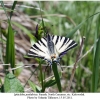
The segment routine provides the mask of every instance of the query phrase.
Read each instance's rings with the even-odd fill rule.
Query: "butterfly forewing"
[[[45,38],[41,38],[41,40],[40,40],[32,46],[28,53],[28,56],[41,58],[46,59],[50,59],[50,55],[48,55],[48,53],[47,42]]]
[[[61,56],[67,52],[69,50],[77,45],[78,44],[74,41],[68,38],[60,36],[54,36],[53,39],[53,41],[57,50],[59,54],[59,56]]]

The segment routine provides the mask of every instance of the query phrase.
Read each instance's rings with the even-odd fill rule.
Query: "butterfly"
[[[65,55],[67,52],[67,51],[75,47],[76,45],[77,47],[77,43],[73,40],[65,37],[54,35],[47,34],[46,37],[44,37],[42,38],[31,47],[28,53],[28,56],[33,57],[37,57],[43,59],[48,62],[48,65],[51,66],[53,61],[59,64],[60,60],[64,54]]]

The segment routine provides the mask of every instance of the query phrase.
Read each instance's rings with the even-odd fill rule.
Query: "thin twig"
[[[70,86],[71,88],[72,81],[74,77],[76,66],[77,63],[79,59],[82,49],[85,37],[83,37],[82,40],[81,45],[79,49],[78,53],[76,57],[76,61],[72,70],[72,74],[70,80],[67,90],[68,93],[70,90]]]
[[[10,64],[0,64],[0,65],[4,66],[8,65],[6,66],[10,66]]]
[[[16,7],[20,7],[33,9],[39,10],[41,9],[37,7],[29,6],[17,4]],[[6,6],[12,6],[11,2],[10,4],[3,4]],[[12,11],[11,8],[10,11]],[[13,10],[16,11],[16,9]],[[45,11],[43,10],[41,10],[41,11]]]
[[[40,65],[38,64],[22,64],[24,65],[18,64],[14,64],[17,66],[19,66],[14,68],[8,69],[6,69],[6,71],[10,71],[15,70],[22,67],[27,68],[33,66],[39,67],[38,66]],[[73,68],[73,65],[75,64],[73,64],[69,66],[63,65],[61,65],[62,69],[63,67],[68,68]],[[0,65],[4,66],[9,65],[10,67],[10,64],[0,64]],[[46,67],[47,65],[46,64],[42,64],[42,66]],[[62,71],[62,72],[66,72],[64,71],[66,70]]]
[[[30,80],[33,75],[38,68],[36,68],[32,73],[31,75],[26,82],[24,86],[25,88],[26,84],[27,86],[28,80]]]
[[[1,41],[0,45],[1,43],[1,48],[0,46],[1,50],[0,54],[1,58],[1,62],[4,63],[3,59],[4,53],[4,52],[3,48],[4,50],[3,46],[4,48],[3,44],[4,46],[3,41]],[[2,39],[3,38],[2,35],[1,26],[1,22],[0,25],[0,38]],[[2,52],[2,53],[1,54],[1,52]]]

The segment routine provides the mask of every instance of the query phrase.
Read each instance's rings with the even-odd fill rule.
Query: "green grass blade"
[[[14,1],[12,8],[12,10],[10,14],[10,20],[13,14],[14,9],[17,3],[17,1]]]
[[[94,45],[95,43],[94,48],[94,56],[95,58],[96,46],[97,46],[96,43],[99,31],[99,29],[100,25],[99,27],[100,21],[99,23],[100,19],[100,13],[96,24],[96,29],[94,39]]]
[[[94,59],[94,63],[93,70],[92,83],[92,92],[96,92],[97,91],[98,81],[99,72],[99,68],[100,54],[100,36],[99,38],[99,42],[98,40],[97,45]]]
[[[44,80],[43,82],[44,79],[41,66],[41,59],[39,62],[39,67],[40,73],[39,78],[40,76],[40,81],[42,88],[41,92],[44,92],[45,91],[44,84]]]
[[[34,83],[29,80],[28,82],[34,92],[36,92],[36,87]]]
[[[49,82],[45,82],[44,87],[47,88],[45,87],[50,87],[56,84],[56,80],[52,79],[52,80],[47,81]]]
[[[8,16],[5,8],[3,2],[1,2],[1,4],[4,10],[7,17],[9,27],[8,25],[8,29],[7,37],[6,46],[6,58],[5,63],[8,64],[10,63],[11,64],[11,68],[14,68],[15,64],[15,52],[14,39],[14,32],[13,32],[10,20]],[[9,66],[5,66],[5,69],[8,69]]]
[[[31,81],[29,80],[28,82],[30,86],[34,92],[40,92],[41,88],[35,84]]]
[[[82,27],[82,26],[87,20],[95,15],[99,14],[100,12],[98,12],[90,16],[86,19],[83,21],[70,32],[68,33],[66,37],[71,37],[76,31]]]
[[[14,42],[14,33],[10,24],[9,23],[8,32],[6,44],[6,64],[10,63],[12,68],[14,68],[15,64],[15,55]],[[9,66],[5,67],[8,68],[8,67]]]
[[[53,61],[52,67],[54,75],[57,85],[59,92],[63,92],[62,91],[60,80],[59,74],[57,68],[57,64],[54,62]]]
[[[100,62],[99,64],[100,60],[100,35],[97,43],[96,42],[96,38],[95,41],[94,45],[95,43],[94,48],[94,52],[95,52],[93,56],[94,56],[94,63],[93,66],[94,64],[93,69],[92,82],[92,92],[96,92],[97,90],[98,85],[99,73],[99,66]],[[100,14],[99,16],[99,20],[98,18],[97,25],[96,36],[94,37],[97,37],[97,35],[99,32],[100,22],[99,24],[100,20]]]

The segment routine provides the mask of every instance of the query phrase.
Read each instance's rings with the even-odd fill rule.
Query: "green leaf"
[[[52,67],[54,75],[57,85],[59,92],[63,92],[62,91],[60,80],[59,74],[57,68],[57,64],[54,62],[53,61]]]
[[[40,87],[36,85],[32,82],[29,80],[28,82],[34,92],[40,92],[41,90],[41,88]]]
[[[7,92],[11,93],[18,92],[24,92],[24,89],[20,82],[13,74],[10,73],[5,76],[4,85],[4,91]]]

